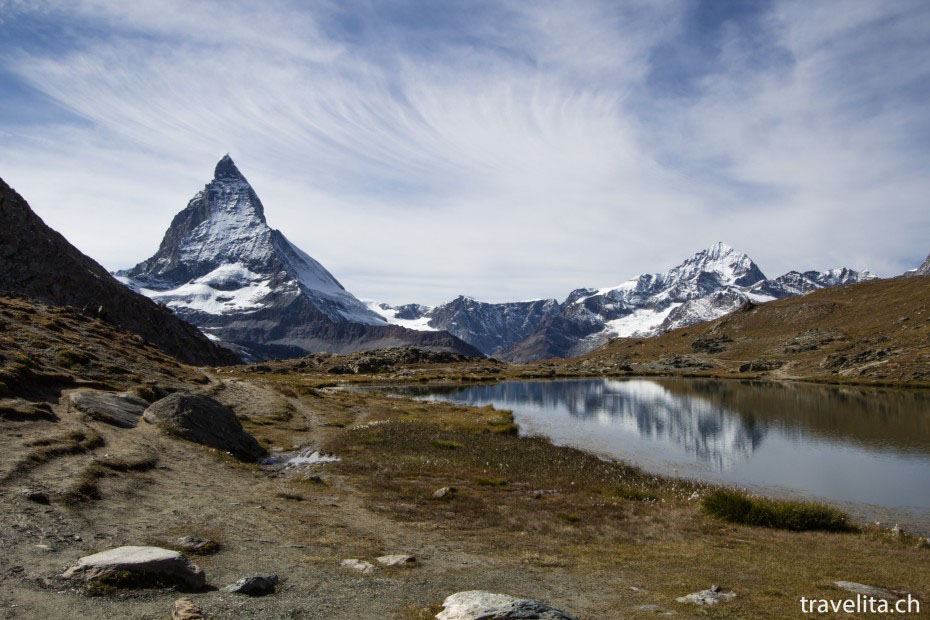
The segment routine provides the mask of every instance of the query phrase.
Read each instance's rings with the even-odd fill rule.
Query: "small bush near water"
[[[809,530],[846,531],[851,529],[846,513],[822,504],[790,501],[775,500],[750,496],[738,491],[725,489],[712,492],[703,499],[702,506],[705,513],[729,522],[764,527],[801,531]]]

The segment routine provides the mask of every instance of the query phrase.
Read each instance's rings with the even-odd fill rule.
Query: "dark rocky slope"
[[[115,279],[101,266],[72,245],[61,235],[46,225],[31,209],[25,200],[0,178],[0,292],[17,295],[52,305],[71,306],[90,312],[126,330],[136,333],[183,362],[198,365],[222,365],[239,363],[239,358],[234,353],[213,343],[193,326],[175,316],[171,311],[128,289]]]

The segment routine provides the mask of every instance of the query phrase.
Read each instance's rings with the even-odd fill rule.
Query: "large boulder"
[[[452,595],[446,598],[443,604],[444,609],[436,616],[436,620],[514,620],[531,618],[541,620],[578,620],[573,616],[536,600],[520,599],[511,596],[481,591],[464,591]]]
[[[143,416],[146,421],[155,424],[168,433],[180,436],[191,441],[234,454],[236,458],[246,461],[254,461],[268,454],[251,435],[245,431],[232,410],[212,398],[201,394],[183,393],[175,393],[155,402],[146,409]]]
[[[123,583],[135,586],[159,586],[167,582],[179,584],[194,589],[201,589],[206,585],[206,579],[202,570],[190,562],[179,552],[156,547],[136,546],[123,546],[80,558],[77,563],[62,574],[63,579],[80,579],[88,582],[99,581],[113,581],[118,584]]]
[[[118,393],[87,389],[81,389],[68,393],[67,400],[69,407],[82,413],[88,418],[123,428],[135,428],[149,403],[143,399],[128,393]]]

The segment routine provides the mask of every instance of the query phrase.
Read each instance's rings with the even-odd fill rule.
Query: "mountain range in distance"
[[[615,287],[599,289],[582,288],[572,291],[562,303],[555,299],[490,304],[461,296],[443,305],[429,306],[414,303],[397,306],[371,301],[363,302],[347,291],[323,266],[266,224],[263,204],[228,154],[217,164],[213,178],[174,218],[154,256],[115,275],[130,288],[163,304],[216,340],[251,359],[298,356],[321,350],[340,353],[402,345],[496,357],[517,362],[579,355],[594,350],[614,337],[656,335],[675,328],[717,318],[748,302],[757,303],[875,278],[870,272],[840,268],[827,271],[792,271],[770,280],[747,255],[719,242],[665,272],[642,275]]]
[[[770,280],[748,256],[719,241],[663,273],[645,274],[614,287],[598,289],[584,288],[573,290],[563,302],[553,299],[513,303],[489,304],[462,297],[436,307],[411,304],[400,306],[372,303],[370,307],[397,324],[446,330],[481,349],[484,353],[515,362],[526,362],[556,357],[574,357],[603,346],[610,338],[653,336],[678,328],[714,319],[731,312],[747,302],[759,303],[807,293],[823,287],[850,284],[876,278],[869,272],[840,268],[827,271],[792,271]]]

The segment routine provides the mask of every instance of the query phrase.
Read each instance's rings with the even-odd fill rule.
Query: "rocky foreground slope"
[[[46,225],[31,209],[26,201],[0,178],[0,293],[13,294],[55,305],[73,307],[135,333],[183,362],[202,365],[238,364],[239,359],[234,353],[211,342],[193,326],[176,317],[173,313],[143,296],[126,289],[101,266],[78,250],[61,235]]]
[[[344,352],[405,345],[477,355],[481,352],[448,333],[414,331],[390,324],[349,293],[322,265],[286,239],[281,232],[267,226],[263,205],[249,183],[227,154],[216,166],[213,178],[172,221],[155,255],[134,267],[116,274],[126,285],[168,307],[218,341],[227,344],[251,358],[294,357],[317,351]]]

